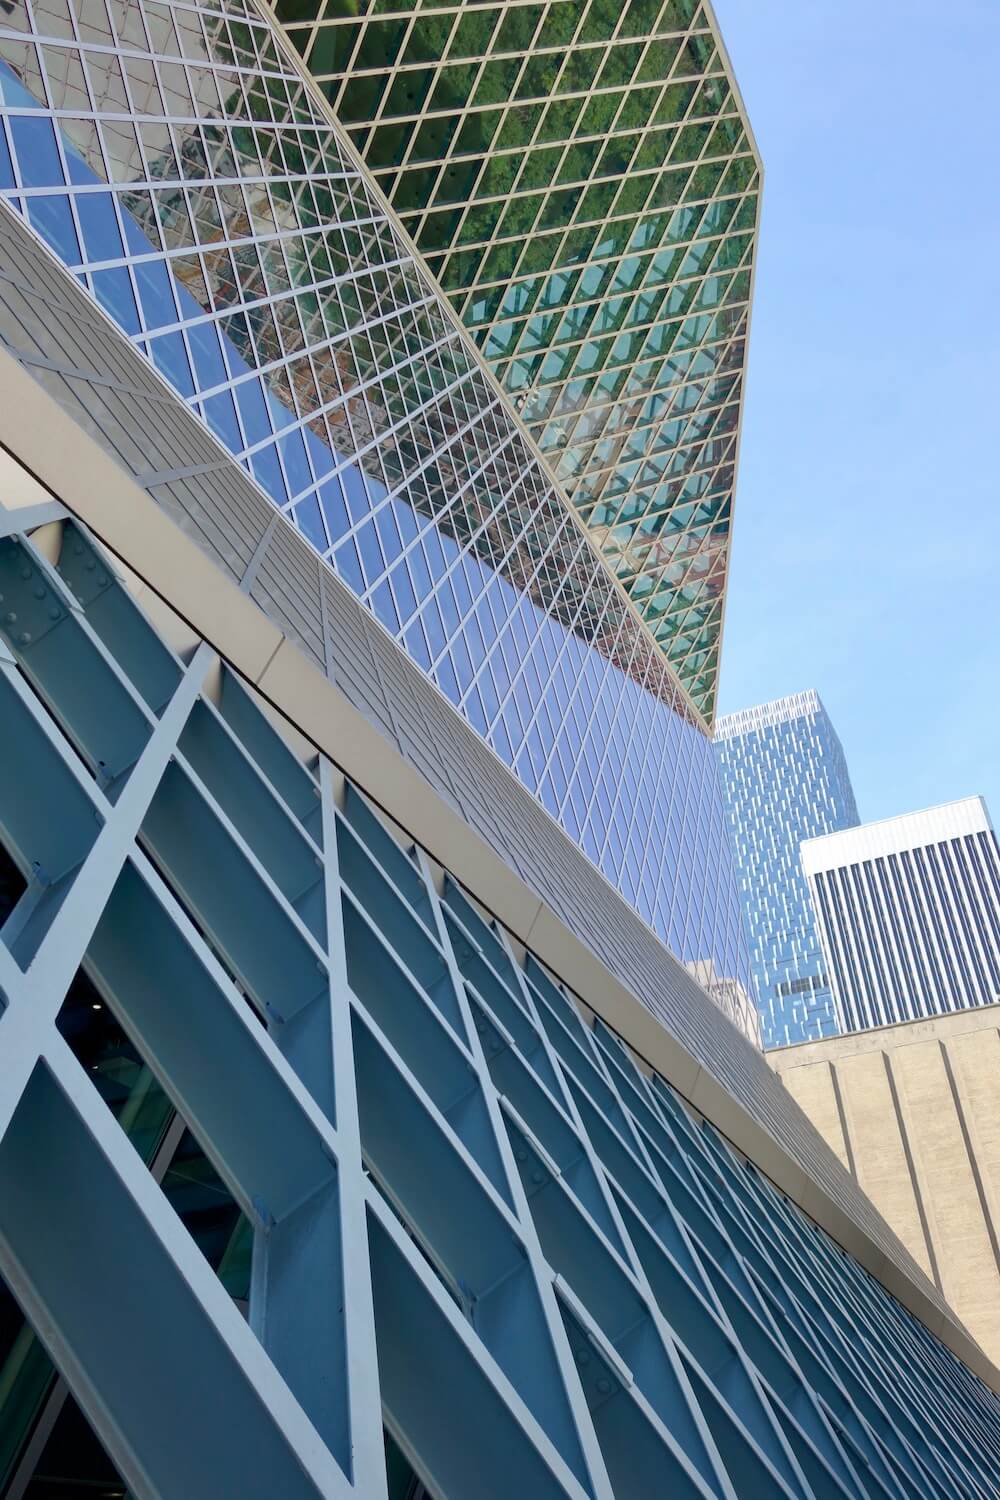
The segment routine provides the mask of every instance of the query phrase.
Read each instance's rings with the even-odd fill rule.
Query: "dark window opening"
[[[7,921],[27,887],[27,883],[19,868],[4,845],[0,841],[0,928]]]

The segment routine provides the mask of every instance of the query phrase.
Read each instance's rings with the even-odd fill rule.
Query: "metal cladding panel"
[[[291,563],[283,564],[286,579],[297,570],[301,606],[293,609],[284,590],[261,594],[259,602],[281,629],[300,639],[301,612],[320,590],[326,662],[312,656],[338,687],[551,910],[649,1010],[828,1194],[944,1311],[941,1299],[786,1092],[754,1044],[732,1023],[513,776],[336,578],[327,571],[317,572],[315,554],[282,518],[275,518],[249,479],[218,449],[216,469],[179,479],[162,477],[207,440],[199,421],[165,390],[136,351],[119,351],[122,378],[111,385],[100,375],[106,350],[119,342],[115,331],[36,246],[19,223],[8,218],[0,245],[0,339],[68,412],[100,441],[210,557],[216,557],[214,537],[226,535],[229,508],[252,518],[244,551],[251,559],[241,575],[228,549],[222,556],[227,572],[250,587],[280,528]],[[92,351],[90,373],[67,365],[58,348],[72,308],[72,325],[85,332]],[[163,469],[156,475],[140,459],[155,443]]]
[[[983,797],[972,796],[919,811],[900,815],[811,838],[803,849],[803,868],[807,875],[932,846],[952,839],[992,832],[992,825]]]

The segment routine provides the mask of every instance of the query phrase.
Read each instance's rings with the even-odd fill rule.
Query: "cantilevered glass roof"
[[[552,0],[546,3],[446,4],[398,0],[277,0],[277,15],[543,451],[563,487],[705,719],[714,713],[760,178],[759,164],[713,15],[696,0]]]

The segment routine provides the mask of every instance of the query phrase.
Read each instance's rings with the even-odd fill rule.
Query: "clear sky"
[[[981,792],[1000,832],[1000,17],[1000,0],[772,0],[717,0],[716,9],[765,163],[765,190],[722,666],[720,711],[728,712],[808,687],[817,688],[843,741],[863,820],[882,817]]]

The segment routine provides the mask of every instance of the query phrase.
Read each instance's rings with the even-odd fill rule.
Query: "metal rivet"
[[[20,643],[23,645],[29,645],[32,639],[32,636],[30,632],[21,632],[18,638]]]
[[[600,1377],[596,1383],[597,1389],[600,1393],[605,1394],[609,1393],[612,1388],[612,1382],[606,1377]]]
[[[534,1183],[539,1184],[544,1183],[546,1175],[541,1169],[536,1168],[531,1175],[531,1179]]]
[[[584,1348],[580,1348],[576,1354],[576,1358],[577,1362],[580,1366],[584,1366],[588,1364],[590,1359],[590,1353]]]
[[[26,564],[23,564],[20,570],[20,574],[21,578],[26,580],[31,578],[32,574],[32,570],[30,566]]]
[[[45,598],[47,591],[41,584],[35,586],[33,592],[35,598],[40,600]]]

